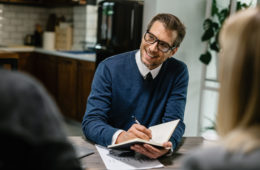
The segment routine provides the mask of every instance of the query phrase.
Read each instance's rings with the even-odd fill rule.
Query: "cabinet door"
[[[57,92],[56,85],[57,74],[56,69],[56,56],[54,56],[43,54],[38,53],[35,64],[35,75],[42,83],[49,92],[55,99],[56,95],[56,90]]]
[[[76,77],[77,71],[77,64],[76,60],[65,58],[59,57],[57,60],[57,100],[61,110],[64,115],[70,118],[75,119],[76,119],[77,108],[76,103],[77,105],[77,96],[76,98],[77,92],[77,75]]]
[[[37,54],[32,52],[19,52],[18,55],[19,55],[18,66],[18,70],[24,72],[25,72],[35,77],[35,61],[37,57]]]
[[[42,4],[42,2],[45,0],[10,0],[7,2],[18,4],[29,4],[33,5]]]
[[[64,6],[73,5],[86,5],[87,3],[87,1],[85,0],[44,0],[44,4],[47,5],[57,5],[55,6],[62,5],[66,5]]]
[[[95,70],[95,64],[94,62],[84,61],[79,61],[78,64],[78,107],[77,120],[82,121],[86,108],[87,97],[89,96],[91,90],[91,86]]]

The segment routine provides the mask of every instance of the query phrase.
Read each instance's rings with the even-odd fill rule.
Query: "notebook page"
[[[152,132],[152,138],[153,139],[149,140],[157,143],[162,143],[167,142],[170,138],[177,125],[179,121],[179,120],[180,119],[164,123],[158,125],[152,126],[149,128]]]

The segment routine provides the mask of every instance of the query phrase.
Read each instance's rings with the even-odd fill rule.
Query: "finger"
[[[134,145],[130,148],[133,150],[148,157],[152,159],[155,159],[159,156],[152,153],[144,147],[141,145]]]
[[[142,125],[138,124],[133,124],[131,128],[129,129],[135,129],[142,132],[146,134],[149,134],[150,138],[151,136],[151,130]]]
[[[130,132],[126,132],[124,131],[122,132],[121,132],[116,140],[116,144],[120,143],[133,139],[137,138],[138,137],[134,134]]]
[[[160,149],[159,149],[148,144],[144,144],[144,147],[148,150],[153,153],[160,153],[161,152]]]
[[[160,150],[156,150],[160,152],[156,152],[155,150],[155,153],[152,149],[151,151],[150,148],[146,148],[144,145],[140,145],[142,146],[139,146],[140,150],[140,152],[144,155],[148,156],[150,158],[155,159],[161,156],[161,154]],[[147,147],[148,145],[147,143],[146,145]],[[149,145],[151,147],[153,146]]]
[[[128,132],[127,132],[124,137],[124,139],[125,141],[130,140],[138,137],[132,133]]]
[[[151,132],[151,130],[146,128],[145,126],[137,124],[135,124],[128,130],[133,133],[137,136],[142,139],[148,140],[152,137]]]
[[[163,147],[167,149],[172,147],[172,143],[169,141],[164,143],[163,142]]]
[[[142,125],[136,124],[135,128],[140,131],[144,133],[148,136],[150,137],[148,138],[152,138],[152,135],[151,130]]]
[[[146,150],[150,150],[148,151],[157,157],[155,158],[157,158],[163,155],[169,151],[169,149],[159,149],[148,144],[144,144],[144,148],[145,146]]]

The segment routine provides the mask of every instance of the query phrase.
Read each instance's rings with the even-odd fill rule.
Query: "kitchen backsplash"
[[[73,36],[73,50],[80,50],[82,49],[84,44],[82,44],[83,42],[94,43],[96,42],[97,19],[97,6],[92,5],[88,5],[86,6],[81,6],[73,7],[73,23],[74,27]]]
[[[64,16],[67,22],[73,22],[73,50],[82,50],[82,41],[87,41],[96,42],[96,32],[97,12],[97,7],[92,5],[83,6],[67,7],[48,8],[40,7],[28,6],[24,6],[4,4],[0,4],[0,45],[24,45],[24,39],[27,34],[33,34],[35,29],[35,24],[40,24],[44,31],[46,26],[47,21],[50,14],[55,13],[57,17]]]

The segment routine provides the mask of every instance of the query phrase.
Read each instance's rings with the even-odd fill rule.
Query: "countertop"
[[[95,52],[86,52],[74,51],[74,52],[78,54],[74,54],[73,51],[64,51],[51,50],[47,50],[42,48],[38,48],[30,46],[19,46],[15,47],[2,47],[1,46],[0,51],[13,52],[36,52],[44,54],[60,56],[61,57],[63,57],[75,59],[88,61],[95,62],[96,60],[96,56]]]

